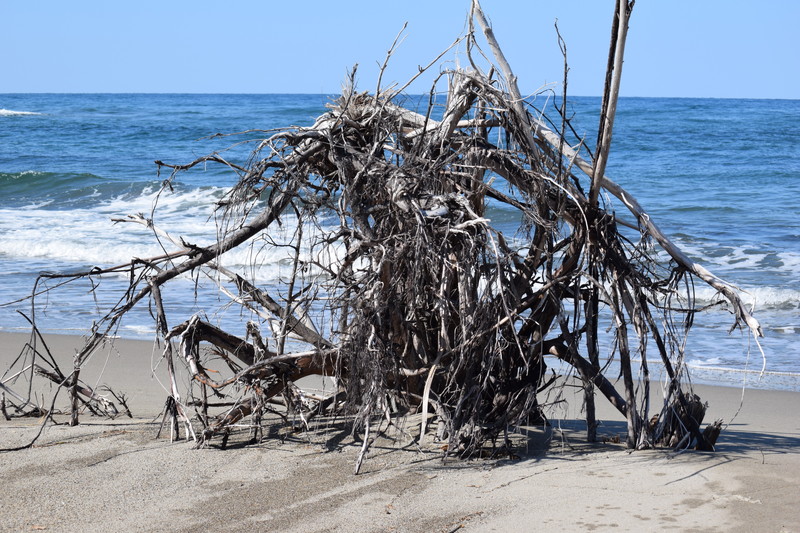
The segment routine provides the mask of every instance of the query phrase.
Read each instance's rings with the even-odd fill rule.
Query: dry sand
[[[359,476],[351,474],[359,448],[342,427],[326,427],[314,434],[270,439],[259,445],[244,446],[234,439],[228,449],[195,449],[191,442],[155,438],[166,393],[149,370],[153,350],[149,343],[122,340],[115,349],[95,355],[92,368],[105,367],[103,382],[128,394],[135,419],[104,420],[84,415],[79,427],[49,426],[32,449],[0,453],[0,531],[359,531],[432,532],[535,531],[800,531],[800,392],[746,390],[742,409],[721,435],[716,452],[677,454],[662,450],[629,453],[618,444],[610,444],[584,445],[578,398],[555,413],[551,433],[535,427],[516,459],[443,462],[432,443],[423,451],[381,441],[374,446]],[[698,393],[710,404],[709,417],[731,420],[739,408],[742,389],[697,386]],[[40,428],[39,419],[19,418],[0,422],[0,448],[26,444]],[[0,335],[0,372],[6,369],[28,337],[4,333]],[[81,339],[49,335],[50,349],[68,358]],[[624,434],[624,422],[612,412],[604,409],[602,435]]]

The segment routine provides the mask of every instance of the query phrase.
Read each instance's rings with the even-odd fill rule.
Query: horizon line
[[[0,91],[0,96],[13,95],[154,95],[161,95],[165,96],[174,95],[185,95],[210,96],[214,95],[249,96],[286,95],[297,96],[339,96],[342,92],[199,92],[195,91],[181,92],[135,91],[66,91],[62,92],[48,91],[8,92]],[[648,98],[661,99],[709,99],[732,100],[782,100],[791,101],[800,100],[800,97],[765,97],[743,96],[663,96],[620,95],[620,99],[629,98],[633,99],[638,98],[644,99]],[[574,95],[567,95],[567,98],[601,98],[602,95]],[[410,96],[419,96],[425,95],[429,93],[406,93]],[[555,94],[555,97],[560,98],[562,94]],[[529,96],[536,96],[535,93]]]

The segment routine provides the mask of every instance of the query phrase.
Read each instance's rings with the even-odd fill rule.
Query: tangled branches
[[[238,183],[220,204],[225,223],[218,241],[207,248],[188,244],[139,215],[125,220],[149,226],[174,251],[130,265],[131,283],[126,297],[107,316],[76,360],[72,382],[76,383],[82,360],[125,313],[142,300],[152,300],[171,373],[175,359],[184,362],[193,380],[189,391],[180,391],[176,379],[171,382],[172,413],[201,444],[223,434],[246,416],[257,422],[275,397],[306,418],[342,407],[367,434],[374,421],[392,413],[422,411],[424,438],[428,412],[435,413],[450,453],[469,456],[510,427],[543,418],[537,395],[554,384],[546,365],[552,356],[569,364],[585,386],[590,439],[594,439],[594,390],[601,392],[628,420],[628,447],[687,444],[710,449],[714,439],[699,428],[703,413],[687,385],[683,343],[694,313],[692,287],[696,279],[713,285],[729,301],[736,325],[761,331],[732,288],[691,261],[667,239],[633,197],[598,170],[597,159],[607,153],[610,133],[595,155],[567,135],[569,124],[563,115],[552,121],[519,94],[513,76],[476,1],[472,12],[497,60],[497,67],[477,68],[477,32],[471,28],[466,39],[471,68],[446,71],[446,99],[432,90],[425,110],[419,114],[399,91],[357,92],[351,83],[313,126],[285,129],[260,142],[246,165],[233,165],[215,154],[184,165],[159,164],[177,174],[200,164],[222,163],[241,175]],[[206,270],[224,292],[256,317],[240,332],[227,332],[195,316],[169,329],[159,288],[182,273]],[[223,267],[226,252],[259,239],[260,254],[284,254],[292,270],[279,299],[242,273]],[[652,406],[647,356],[655,348],[669,379],[663,404]],[[312,374],[336,377],[339,390],[329,397],[313,398],[293,386],[294,381]],[[201,347],[211,344],[224,365],[228,378],[210,372]],[[491,220],[500,213],[513,213],[519,230],[504,233]],[[620,200],[634,218],[626,223],[607,206],[608,194]],[[193,405],[203,430],[195,436],[190,410]],[[227,399],[215,415],[208,395]],[[623,379],[608,379],[612,360]],[[287,240],[275,237],[293,227]],[[272,335],[261,334],[266,323]]]

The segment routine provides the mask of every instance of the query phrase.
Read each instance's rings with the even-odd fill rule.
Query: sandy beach
[[[270,438],[257,445],[245,445],[245,434],[222,451],[217,445],[196,450],[192,441],[170,442],[169,438],[156,439],[166,394],[159,369],[150,370],[159,355],[148,342],[120,340],[111,348],[97,353],[82,376],[92,385],[106,384],[127,395],[134,418],[120,417],[113,420],[83,415],[80,426],[50,425],[31,449],[0,453],[0,531],[351,531],[438,532],[563,530],[570,531],[800,531],[800,392],[744,390],[733,388],[697,386],[695,391],[710,405],[707,418],[723,418],[727,424],[713,452],[640,451],[631,453],[610,441],[625,430],[624,421],[601,401],[602,434],[609,441],[594,445],[585,444],[578,396],[551,414],[551,428],[529,428],[511,458],[464,461],[443,458],[435,442],[420,448],[388,439],[376,441],[359,475],[352,474],[359,447],[344,425],[317,427],[315,432],[285,436],[279,427],[269,428]],[[40,430],[41,418],[0,419],[0,448],[24,445]],[[5,370],[27,340],[27,334],[0,333],[0,367]],[[81,340],[77,337],[47,336],[48,347],[63,361],[68,361]]]

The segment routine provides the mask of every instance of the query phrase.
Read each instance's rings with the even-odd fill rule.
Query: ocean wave
[[[739,292],[743,301],[748,307],[753,306],[757,309],[764,308],[772,308],[783,309],[800,308],[800,290],[788,288],[766,287],[742,287]],[[724,298],[713,287],[696,287],[695,295],[697,302],[701,304],[707,304]]]
[[[682,251],[718,276],[734,284],[761,284],[761,280],[773,285],[786,284],[797,286],[792,280],[800,279],[800,253],[791,249],[781,248],[779,243],[765,241],[725,244],[714,242],[708,239],[701,241],[679,238],[675,242]],[[662,259],[668,259],[666,254],[661,254]]]
[[[18,111],[6,109],[0,109],[0,117],[24,116],[29,115],[41,115],[43,114],[38,112],[22,111]]]
[[[0,172],[0,195],[4,198],[6,205],[21,202],[26,203],[30,201],[37,203],[83,193],[87,187],[95,186],[104,182],[102,177],[89,173],[52,172],[33,170],[26,170],[21,172]]]
[[[53,263],[48,269],[63,270],[84,270],[88,265],[104,267],[125,264],[136,258],[146,258],[177,250],[176,246],[164,238],[157,238],[151,230],[139,224],[114,223],[112,219],[124,219],[130,214],[144,213],[148,217],[157,198],[158,204],[154,222],[158,228],[183,241],[198,246],[207,246],[216,242],[228,221],[214,212],[214,201],[222,195],[224,189],[204,187],[160,195],[156,189],[132,198],[116,198],[103,202],[96,202],[92,208],[64,209],[36,208],[32,206],[17,208],[0,208],[0,253],[4,261],[42,264]],[[269,237],[255,238],[251,246],[238,247],[222,255],[218,261],[229,268],[242,271],[256,281],[271,282],[284,278],[291,273],[292,263],[287,246],[272,246],[272,243],[287,244],[292,241],[298,223],[294,217],[283,217],[281,225],[270,228]],[[318,252],[305,248],[301,257],[305,264],[329,263],[340,259],[340,252],[332,248],[327,249],[329,257],[320,257]],[[305,275],[319,274],[317,267],[307,267]],[[309,235],[315,228],[304,228],[304,234]]]
[[[777,326],[772,326],[767,328],[768,330],[777,334],[786,335],[791,335],[800,334],[800,325],[779,325]]]
[[[783,267],[788,270],[794,272],[800,272],[800,254],[787,251],[783,251],[776,254],[778,258],[781,262]]]
[[[162,191],[162,182],[157,180],[139,180],[109,179],[89,173],[59,173],[28,170],[16,173],[0,173],[0,198],[4,199],[4,208],[25,210],[41,208],[51,212],[62,211],[94,211],[100,215],[112,214],[118,216],[130,213],[150,212],[157,201],[160,212],[181,211],[185,215],[195,214],[205,218],[227,190],[223,187],[210,185],[194,186],[176,183],[173,191]]]
[[[715,205],[702,204],[698,205],[680,205],[672,207],[671,210],[676,213],[691,213],[695,212],[706,213],[710,215],[717,215],[721,213],[738,213],[742,211],[742,208],[722,205]]]

